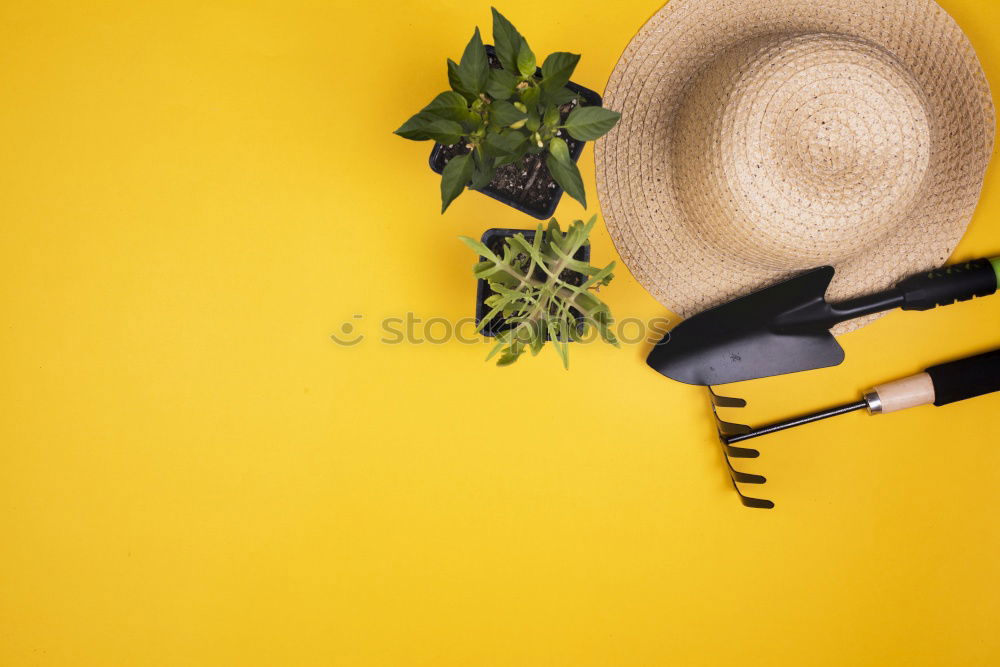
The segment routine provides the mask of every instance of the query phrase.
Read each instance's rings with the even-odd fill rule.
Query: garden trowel
[[[996,293],[1000,279],[1000,257],[990,259],[979,259],[911,276],[889,290],[833,304],[826,302],[825,293],[834,275],[834,267],[823,266],[691,317],[666,334],[648,356],[647,363],[663,375],[685,383],[701,385],[716,385],[838,365],[844,358],[844,351],[829,330],[836,324],[859,317],[892,309],[923,310]]]

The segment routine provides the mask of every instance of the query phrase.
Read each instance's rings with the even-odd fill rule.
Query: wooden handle
[[[919,406],[933,404],[935,400],[935,387],[930,375],[926,371],[912,376],[878,385],[872,391],[867,397],[873,413],[889,413]]]

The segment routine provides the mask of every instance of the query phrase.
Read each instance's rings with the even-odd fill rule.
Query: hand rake
[[[921,373],[875,386],[858,401],[755,428],[723,419],[718,412],[718,408],[742,408],[747,405],[744,399],[719,395],[712,388],[708,387],[723,453],[733,484],[744,506],[771,510],[774,506],[773,501],[744,495],[738,484],[765,484],[765,477],[736,470],[731,463],[731,458],[758,458],[759,450],[734,445],[747,440],[809,423],[863,409],[874,415],[893,412],[923,405],[941,406],[994,392],[1000,391],[1000,348],[986,353],[930,367]]]

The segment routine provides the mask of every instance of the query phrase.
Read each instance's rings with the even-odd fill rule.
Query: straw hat
[[[667,308],[685,317],[811,267],[832,263],[837,272],[827,296],[836,301],[886,288],[902,277],[945,263],[963,234],[976,205],[993,146],[995,117],[987,80],[969,41],[949,15],[931,0],[672,0],[641,29],[619,60],[605,92],[605,105],[623,112],[618,126],[596,145],[598,194],[611,236],[623,260],[641,284]],[[870,317],[842,324],[834,332],[853,330],[874,318]]]

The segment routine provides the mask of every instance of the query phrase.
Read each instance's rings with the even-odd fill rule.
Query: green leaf
[[[474,154],[474,167],[471,179],[473,188],[482,188],[490,182],[495,172],[494,159],[490,156],[484,156],[477,150]]]
[[[512,125],[518,121],[525,120],[528,116],[514,107],[509,101],[499,100],[490,104],[489,109],[489,117],[491,122],[501,127],[506,127]]]
[[[501,14],[495,8],[491,8],[493,17],[493,39],[496,54],[503,68],[512,73],[517,71],[517,58],[523,38],[516,28]]]
[[[561,118],[560,109],[556,106],[551,106],[546,109],[543,118],[543,123],[551,127],[556,127],[559,123]]]
[[[515,130],[498,133],[492,133],[486,136],[485,144],[493,154],[503,156],[510,156],[517,155],[520,149],[526,141],[526,136],[522,133]]]
[[[556,52],[549,55],[545,60],[542,66],[542,76],[541,85],[544,90],[556,91],[562,88],[569,80],[580,58],[581,55],[564,52]]]
[[[520,97],[521,101],[530,109],[536,108],[539,100],[540,92],[540,88],[536,86],[530,86],[529,86],[521,90]]]
[[[542,98],[545,104],[558,107],[571,102],[578,98],[578,94],[568,88],[565,87],[554,90],[549,89],[543,91]]]
[[[478,278],[487,278],[493,275],[498,269],[497,265],[493,262],[489,261],[484,261],[476,264],[473,268],[473,274]],[[491,305],[488,298],[487,300],[487,305]]]
[[[508,366],[516,362],[522,352],[520,348],[510,347],[499,359],[496,364],[499,367],[503,367]]]
[[[490,183],[494,174],[485,168],[481,169],[477,168],[473,173],[472,178],[471,187],[478,189],[482,189]]]
[[[437,96],[426,106],[421,110],[420,114],[454,121],[462,125],[461,135],[469,135],[482,125],[483,121],[479,114],[473,112],[469,108],[469,104],[463,96],[453,91],[449,90]]]
[[[429,140],[430,138],[425,129],[426,124],[430,119],[427,115],[422,112],[413,116],[397,129],[394,133],[404,138],[417,141]]]
[[[536,356],[541,350],[545,342],[545,332],[544,327],[545,319],[534,321],[529,324],[529,337],[528,342],[532,356]]]
[[[422,111],[439,117],[459,122],[467,120],[470,112],[467,100],[459,93],[452,91],[448,91],[437,95]]]
[[[517,162],[522,159],[523,155],[520,150],[515,154],[498,156],[495,164],[497,168],[510,164]]]
[[[546,165],[553,178],[570,196],[578,201],[586,208],[586,197],[581,175],[575,163],[571,161],[563,162],[550,153],[546,158]]]
[[[433,118],[425,125],[424,129],[430,138],[441,144],[449,145],[457,143],[463,137],[463,128],[459,123],[441,118]]]
[[[596,140],[611,130],[620,118],[620,113],[592,105],[591,107],[579,107],[573,110],[569,115],[563,126],[573,138],[584,141]]]
[[[459,65],[452,60],[448,58],[448,76],[449,84],[454,91],[459,93],[469,101],[474,101],[478,96],[467,89],[463,83],[459,73]]]
[[[411,140],[425,140],[432,139],[440,143],[448,145],[456,143],[460,140],[463,134],[463,128],[459,123],[430,114],[424,110],[412,117],[398,129],[394,132],[398,135]]]
[[[516,76],[507,71],[500,69],[490,69],[486,86],[486,93],[495,100],[507,100],[514,95],[516,89],[517,81]]]
[[[458,74],[462,84],[468,91],[477,95],[485,90],[489,72],[487,55],[477,27],[464,51],[458,66]]]
[[[526,40],[522,38],[517,57],[517,66],[518,70],[523,77],[533,76],[536,70],[536,59]]]
[[[463,136],[470,136],[485,127],[485,119],[478,113],[470,111],[467,116],[465,121],[461,123],[464,130]]]
[[[537,105],[526,106],[528,113],[528,118],[526,122],[526,128],[532,133],[538,131],[541,125],[541,118]]]
[[[606,285],[610,283],[614,276],[613,271],[615,269],[616,263],[612,261],[609,265],[593,274],[581,288],[588,289],[592,286],[599,285]]]
[[[503,340],[498,337],[497,341],[488,354],[485,361],[488,361],[507,345],[507,341]],[[484,318],[477,327],[477,332],[482,330],[481,329],[489,322]]]
[[[564,164],[568,164],[572,163],[569,152],[568,146],[564,140],[558,137],[555,137],[550,140],[549,147],[548,146],[550,155],[558,161]]]
[[[443,214],[450,204],[465,188],[471,178],[474,166],[471,155],[466,154],[452,157],[443,170],[441,184],[442,212]]]
[[[562,339],[559,320],[547,320],[547,323],[549,336],[559,355],[565,369],[568,369],[569,362],[568,357],[568,343]]]
[[[464,243],[478,255],[495,262],[500,262],[500,260],[486,245],[475,239],[465,236],[459,236],[459,239]]]

